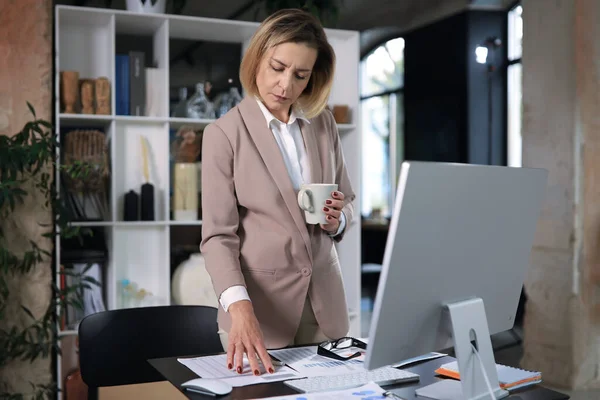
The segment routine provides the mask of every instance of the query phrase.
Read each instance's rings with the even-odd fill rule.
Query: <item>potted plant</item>
[[[70,226],[68,216],[58,200],[53,177],[56,165],[56,148],[58,141],[50,123],[36,117],[34,108],[27,103],[34,119],[24,125],[22,130],[13,136],[0,135],[0,349],[0,371],[10,371],[13,363],[32,362],[40,358],[51,358],[54,351],[59,351],[58,341],[57,322],[68,305],[82,310],[81,289],[98,282],[79,273],[78,283],[66,288],[57,287],[52,281],[48,282],[48,307],[31,311],[22,301],[30,300],[18,290],[23,288],[14,282],[25,282],[44,268],[53,269],[53,242],[58,234],[62,238],[75,238],[81,235],[79,228]],[[14,399],[29,398],[47,398],[56,393],[56,385],[52,382],[33,382],[27,388],[15,387],[3,380],[0,384],[0,398]],[[24,208],[33,206],[37,210],[40,204],[49,211],[35,215],[46,218],[47,222],[35,221],[46,230],[42,235],[18,228],[23,215],[31,216],[30,212],[23,213]],[[74,177],[86,176],[90,167],[80,163],[60,168],[61,173]],[[42,298],[43,304],[47,297],[37,292]],[[62,273],[73,275],[70,271]]]

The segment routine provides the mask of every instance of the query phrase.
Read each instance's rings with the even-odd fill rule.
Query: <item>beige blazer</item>
[[[245,285],[251,300],[268,348],[280,348],[291,344],[299,325],[305,300],[308,294],[316,318],[324,334],[332,339],[347,335],[349,328],[348,313],[340,267],[334,242],[342,239],[344,232],[332,239],[320,226],[306,224],[280,150],[255,99],[247,96],[239,105],[205,129],[203,136],[202,157],[202,210],[203,216],[201,249],[217,296],[232,285]],[[309,122],[299,121],[311,169],[312,183],[336,183],[345,196],[346,230],[352,222],[354,193],[348,177],[336,124],[330,111],[326,111]],[[218,321],[220,328],[229,331],[231,326],[230,315],[219,306]]]

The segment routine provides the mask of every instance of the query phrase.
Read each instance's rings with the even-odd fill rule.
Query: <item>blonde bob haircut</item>
[[[307,118],[312,118],[318,115],[326,108],[334,78],[335,68],[335,53],[328,41],[324,30],[318,19],[308,12],[298,9],[284,9],[276,12],[263,21],[253,36],[241,62],[239,75],[241,84],[249,95],[260,97],[256,81],[259,66],[268,50],[283,43],[301,43],[317,50],[318,55],[307,86],[297,101],[299,108]]]

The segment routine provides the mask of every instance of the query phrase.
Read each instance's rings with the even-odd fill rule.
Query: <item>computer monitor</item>
[[[401,167],[396,196],[370,328],[365,366],[368,370],[387,365],[416,356],[454,346],[462,381],[444,380],[429,386],[429,390],[438,389],[448,397],[450,393],[457,393],[455,398],[470,399],[489,398],[490,391],[482,371],[486,374],[497,399],[508,394],[499,388],[490,335],[512,328],[530,258],[530,254],[547,181],[547,170],[541,169],[426,162],[404,162]],[[476,343],[477,354],[470,345],[474,338]],[[483,364],[477,361],[478,354]]]

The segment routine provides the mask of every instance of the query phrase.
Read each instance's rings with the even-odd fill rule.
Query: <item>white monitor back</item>
[[[397,191],[371,323],[365,367],[371,369],[452,346],[452,329],[444,311],[444,304],[474,298],[483,298],[490,334],[512,329],[522,287],[527,271],[538,218],[545,192],[548,171],[541,169],[421,162],[403,162]]]

